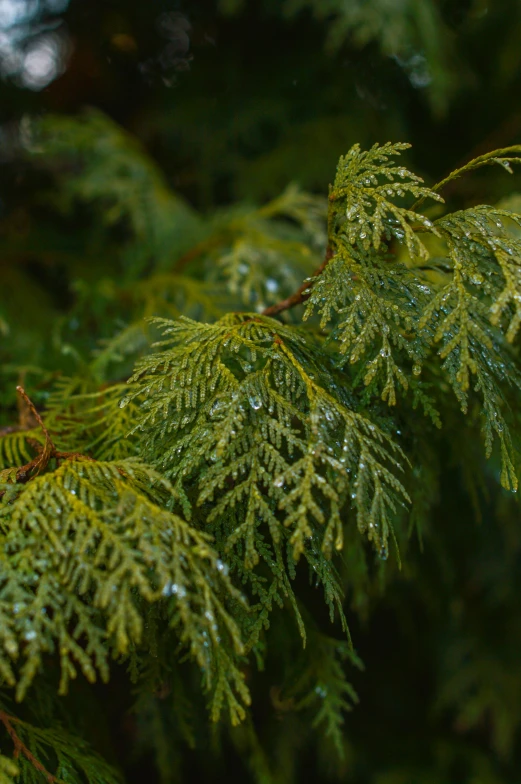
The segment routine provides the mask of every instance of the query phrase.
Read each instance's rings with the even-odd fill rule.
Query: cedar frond
[[[306,551],[308,541],[317,541],[326,553],[342,547],[341,511],[351,497],[360,529],[379,550],[386,551],[391,524],[390,515],[406,494],[395,472],[400,471],[400,450],[376,425],[348,408],[334,392],[334,381],[321,361],[319,349],[306,341],[304,335],[263,316],[229,316],[212,326],[183,319],[177,322],[160,321],[167,339],[159,344],[164,350],[142,360],[131,382],[137,388],[125,398],[125,403],[139,399],[141,407],[133,432],[140,435],[142,452],[171,480],[188,507],[210,504],[209,523],[239,507],[243,518],[228,541],[229,548],[243,543],[246,565],[253,566],[258,560],[255,544],[255,529],[263,523],[275,543],[281,539],[281,526],[291,530],[290,542],[296,559]]]
[[[158,504],[163,480],[151,469],[135,460],[106,463],[81,460],[66,460],[57,470],[37,477],[23,487],[7,485],[0,512],[2,536],[2,580],[0,588],[1,633],[4,653],[1,658],[2,678],[15,687],[20,700],[42,665],[45,652],[58,652],[61,663],[61,693],[80,669],[88,680],[108,679],[108,654],[123,656],[142,639],[147,603],[162,601],[172,606],[171,625],[177,629],[180,641],[203,670],[208,691],[214,688],[215,677],[222,683],[222,634],[228,640],[231,653],[243,650],[238,627],[226,611],[226,600],[238,597],[207,537]],[[226,688],[246,699],[246,693],[237,674]]]
[[[405,244],[410,255],[428,259],[429,253],[411,224],[420,224],[426,232],[437,233],[431,221],[413,210],[395,205],[395,200],[407,196],[423,199],[428,197],[437,201],[444,201],[439,194],[423,185],[423,179],[402,166],[393,164],[392,158],[400,155],[402,151],[408,149],[411,145],[404,143],[375,145],[368,151],[361,151],[359,144],[354,145],[348,153],[340,158],[334,183],[329,198],[333,201],[340,201],[346,205],[343,230],[349,243],[368,251],[371,247],[378,252],[383,240],[389,241],[393,237]]]

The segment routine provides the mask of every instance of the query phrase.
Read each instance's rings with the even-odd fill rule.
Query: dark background
[[[393,24],[397,31],[390,45],[379,26],[368,22],[367,43],[362,43],[357,28],[339,36],[335,47],[330,41],[339,21],[335,13],[318,18],[309,6],[290,16],[290,1],[250,0],[246,3],[203,0],[197,2],[109,0],[4,0],[4,14],[0,16],[4,56],[0,106],[4,163],[9,163],[20,117],[51,112],[75,113],[87,106],[98,107],[137,135],[160,163],[173,186],[203,211],[240,198],[261,199],[274,195],[291,180],[298,180],[304,187],[323,191],[333,176],[336,160],[357,140],[363,145],[390,140],[411,141],[414,166],[433,179],[477,151],[514,143],[521,134],[521,115],[517,99],[521,85],[520,6],[516,1],[396,3],[383,30]],[[42,49],[53,54],[56,79],[38,65]],[[375,1],[360,4],[381,21],[386,3]],[[413,20],[410,11],[424,5],[435,10],[437,16]],[[7,205],[24,186],[19,169],[14,189],[3,195]],[[18,71],[4,52],[14,43],[20,61]],[[314,3],[318,10],[343,6],[341,2]]]

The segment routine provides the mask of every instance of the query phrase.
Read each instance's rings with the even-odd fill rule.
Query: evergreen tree
[[[10,294],[2,299],[0,524],[2,568],[0,574],[0,780],[29,782],[210,781],[228,777],[267,783],[325,779],[395,784],[439,782],[514,783],[519,766],[518,562],[521,542],[517,528],[520,362],[516,343],[521,319],[521,217],[515,203],[450,208],[450,185],[480,169],[513,169],[521,160],[521,145],[484,153],[430,187],[401,162],[408,144],[355,145],[340,159],[329,193],[318,197],[291,185],[262,207],[242,203],[202,216],[176,194],[136,140],[98,111],[78,117],[48,116],[24,127],[27,164],[39,169],[47,207],[62,215],[62,274],[76,276],[72,301],[65,287],[10,265]],[[7,252],[17,254],[23,241],[11,236]],[[76,215],[88,216],[87,231],[75,228]]]

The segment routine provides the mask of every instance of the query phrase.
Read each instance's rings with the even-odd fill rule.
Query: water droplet
[[[416,363],[413,366],[412,371],[415,376],[419,376],[421,374],[422,368],[420,364]]]
[[[218,570],[219,571],[226,576],[227,576],[229,572],[229,568],[228,564],[224,563],[222,560],[218,559],[216,562],[216,566]]]
[[[388,550],[387,545],[383,544],[380,549],[379,554],[379,556],[381,560],[387,560],[388,556]]]
[[[122,408],[126,407],[130,401],[130,397],[127,396],[127,397],[122,398],[119,402],[119,407]]]
[[[279,288],[279,284],[278,283],[275,279],[271,278],[267,278],[265,284],[267,291],[273,293],[277,292]]]
[[[168,581],[164,586],[162,590],[163,596],[170,596],[175,595],[182,600],[186,595],[186,590],[184,587],[170,581]]]
[[[258,410],[262,407],[263,403],[261,399],[258,395],[253,394],[249,396],[249,401],[250,405],[254,410]]]
[[[216,416],[223,411],[226,407],[225,402],[221,399],[217,399],[212,405],[209,411],[209,416],[212,417]]]

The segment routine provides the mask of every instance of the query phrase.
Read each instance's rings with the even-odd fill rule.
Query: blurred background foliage
[[[143,316],[185,314],[210,320],[236,306],[266,304],[293,290],[301,272],[309,275],[323,249],[322,204],[338,158],[355,142],[411,141],[406,163],[432,182],[475,154],[521,141],[521,4],[516,0],[165,0],[0,0],[0,426],[12,421],[15,410],[14,384],[25,381],[39,406],[44,407],[52,380],[73,373],[99,383],[124,378],[149,338]],[[519,507],[488,479],[475,486],[484,464],[469,449],[468,464],[462,469],[461,447],[445,442],[438,448],[448,457],[424,553],[407,562],[399,578],[394,567],[376,578],[348,547],[345,557],[352,581],[348,622],[366,671],[351,675],[361,701],[345,720],[343,762],[333,755],[327,736],[316,742],[305,710],[296,710],[293,695],[279,695],[275,686],[300,666],[297,654],[281,645],[279,665],[258,677],[255,730],[248,723],[222,737],[207,730],[200,705],[170,711],[171,698],[144,705],[140,730],[120,717],[131,705],[116,680],[107,709],[113,748],[130,781],[150,781],[154,753],[164,782],[190,779],[270,782],[339,780],[353,784],[518,784],[521,774],[520,554]],[[521,210],[521,181],[492,169],[453,184],[447,195],[455,208],[487,201]],[[285,273],[277,285],[245,278],[240,265],[254,253],[261,236],[272,268]],[[206,273],[188,282],[181,274],[194,247],[206,256]],[[207,758],[196,750],[207,745],[216,751]],[[271,633],[284,640],[283,620]],[[258,743],[271,750],[269,762]]]

